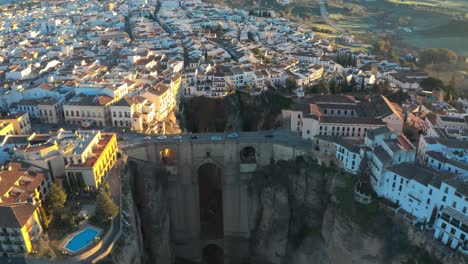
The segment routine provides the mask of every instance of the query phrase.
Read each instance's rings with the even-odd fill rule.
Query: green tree
[[[45,201],[45,205],[46,211],[49,215],[53,213],[53,211],[63,209],[67,199],[67,195],[62,187],[55,183],[51,185],[49,192],[46,197]]]
[[[319,82],[317,86],[317,92],[320,94],[330,94],[331,90],[330,89],[330,84],[327,82],[322,80],[320,81]]]
[[[293,91],[298,88],[298,85],[296,80],[292,77],[288,77],[285,82],[285,86],[288,91]]]
[[[118,207],[113,201],[110,196],[105,190],[101,189],[98,194],[96,198],[96,209],[94,217],[99,222],[105,222],[115,217],[119,213],[119,209]]]
[[[443,48],[432,48],[428,49],[423,49],[419,54],[419,63],[422,65],[432,64],[443,63],[456,63],[458,60],[457,54],[452,50]]]
[[[458,97],[458,93],[457,91],[454,77],[453,76],[449,83],[449,85],[445,88],[444,93],[444,99],[446,102],[457,99]]]
[[[444,84],[443,81],[435,77],[431,77],[433,76],[426,78],[423,80],[422,80],[420,84],[421,88],[425,89],[426,90],[432,90],[435,88],[444,88]]]
[[[434,224],[438,211],[436,206],[434,206],[431,214],[430,219],[428,224],[430,225],[428,226],[432,226]]]
[[[390,42],[383,40],[379,40],[373,44],[373,49],[376,54],[382,55],[386,55],[391,54],[392,50],[392,48]]]

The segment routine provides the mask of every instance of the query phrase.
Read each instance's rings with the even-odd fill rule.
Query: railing
[[[359,202],[359,203],[367,205],[371,203],[372,201],[372,197],[363,193],[361,193],[358,189],[357,185],[355,185],[354,192],[354,197],[355,201]]]

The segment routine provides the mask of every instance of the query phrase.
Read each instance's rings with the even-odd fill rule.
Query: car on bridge
[[[167,139],[167,136],[163,135],[162,136],[158,136],[157,139],[159,140],[163,140]]]
[[[145,140],[151,140],[151,136],[146,136],[142,138]]]
[[[216,141],[222,140],[222,138],[217,136],[213,136],[212,138],[211,136],[211,140]]]
[[[172,138],[176,140],[181,140],[182,138],[182,136],[181,135],[177,135]]]
[[[227,137],[230,138],[237,138],[238,136],[238,134],[236,133],[230,133],[232,134],[228,134]]]

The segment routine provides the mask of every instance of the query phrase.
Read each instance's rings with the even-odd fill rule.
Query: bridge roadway
[[[239,132],[235,138],[228,138],[228,133],[204,133],[182,134],[179,139],[177,135],[151,135],[151,139],[147,140],[142,138],[149,136],[144,134],[132,134],[126,138],[126,142],[119,141],[119,147],[123,150],[151,143],[171,143],[184,142],[188,141],[194,143],[212,143],[223,144],[227,141],[240,141],[244,143],[253,142],[251,143],[265,142],[269,141],[275,143],[287,145],[306,151],[310,151],[314,149],[314,144],[312,141],[303,139],[298,135],[290,132],[277,130],[272,130],[268,131],[246,132]],[[166,136],[166,139],[158,139],[159,136]],[[214,140],[213,137],[218,137],[222,139]]]

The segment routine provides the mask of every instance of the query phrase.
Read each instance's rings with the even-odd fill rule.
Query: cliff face
[[[374,203],[368,206],[357,204],[353,201],[352,190],[352,178],[333,170],[318,167],[313,161],[290,161],[279,163],[258,171],[252,178],[250,186],[252,223],[251,252],[251,263],[292,264],[325,263],[462,263],[467,263],[467,259],[460,256],[455,257],[435,251],[435,247],[444,248],[426,234],[416,231],[404,224],[391,219]]]
[[[182,123],[187,130],[195,133],[212,132],[237,131],[254,131],[271,129],[281,124],[280,114],[282,109],[288,108],[291,100],[270,92],[266,92],[263,96],[251,96],[246,93],[239,92],[236,94],[220,98],[197,97],[184,99],[183,109],[184,117]]]
[[[261,264],[362,263],[438,263],[437,258],[443,263],[467,263],[466,259],[436,252],[433,239],[404,225],[392,220],[383,213],[376,203],[366,206],[354,203],[352,195],[352,178],[333,170],[319,167],[311,160],[304,161],[300,159],[296,161],[284,161],[259,169],[253,174],[249,183],[249,220],[251,228],[249,263]],[[129,160],[128,164],[129,172],[134,180],[128,185],[132,186],[132,194],[128,201],[134,202],[136,211],[134,229],[126,239],[137,241],[126,243],[120,250],[126,254],[116,253],[114,259],[117,263],[172,263],[167,184],[167,174],[153,165],[142,161]],[[141,259],[133,258],[140,253]]]
[[[131,192],[132,194],[131,199],[136,210],[135,219],[136,233],[142,242],[139,246],[140,258],[141,263],[172,263],[170,231],[167,184],[168,184],[167,173],[163,170],[148,162],[141,161],[137,161],[129,159],[127,163],[128,169],[131,176],[130,186],[132,187]],[[133,261],[125,263],[133,263]]]

